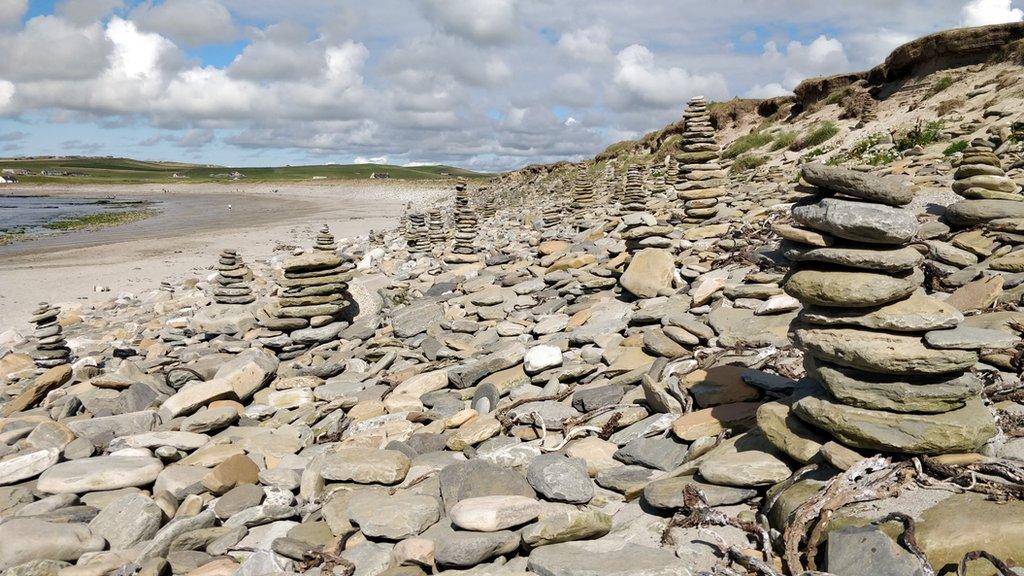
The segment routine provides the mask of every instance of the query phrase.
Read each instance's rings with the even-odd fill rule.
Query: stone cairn
[[[898,178],[883,178],[842,168],[811,164],[802,169],[803,180],[815,187],[815,195],[795,203],[791,215],[799,227],[780,225],[776,229],[785,240],[782,251],[793,264],[783,289],[805,306],[791,329],[797,346],[803,351],[806,374],[822,388],[795,401],[793,411],[800,418],[852,448],[914,454],[975,451],[996,433],[993,418],[981,400],[981,382],[968,371],[978,359],[977,349],[987,345],[964,328],[956,328],[964,317],[955,307],[919,292],[924,277],[920,267],[924,256],[908,244],[915,240],[919,224],[913,212],[902,207],[913,201],[913,191]]]
[[[954,174],[953,191],[965,199],[948,207],[945,217],[953,226],[964,227],[987,225],[994,220],[1005,218],[1024,218],[1024,198],[1017,183],[1006,175],[998,156],[993,150],[994,145],[985,139],[975,139],[964,152],[962,158],[955,164],[956,170]]]
[[[336,251],[338,248],[334,237],[331,233],[328,226],[325,223],[317,235],[315,241],[314,249],[324,251]]]
[[[307,349],[308,345],[320,340],[320,334],[296,334],[300,330],[322,328],[335,323],[349,304],[347,299],[349,272],[352,266],[334,252],[319,250],[312,250],[303,254],[290,257],[284,261],[282,274],[277,278],[278,292],[272,302],[258,317],[262,325],[270,329],[290,333],[291,339],[267,343],[268,347],[275,348],[280,359],[294,358]],[[326,330],[324,336],[335,336]]]
[[[165,280],[161,282],[159,290],[167,293],[173,295],[175,291],[174,286],[170,282]]]
[[[682,222],[688,224],[698,224],[716,215],[718,211],[718,198],[726,194],[727,173],[719,163],[720,149],[714,138],[715,132],[711,123],[704,97],[698,96],[690,100],[688,107],[684,114],[685,124],[680,150],[676,158],[679,163],[679,176],[675,184],[677,199],[684,203]]]
[[[541,219],[541,225],[544,230],[552,229],[561,223],[563,214],[562,208],[556,200],[552,199],[550,203],[546,205],[542,212]]]
[[[223,304],[242,305],[251,303],[255,301],[255,297],[249,285],[252,276],[251,272],[238,255],[235,249],[225,249],[220,254],[217,266],[218,273],[215,279],[216,286],[213,291],[213,298],[216,303]]]
[[[60,308],[41,301],[29,321],[35,325],[33,334],[36,344],[30,355],[38,368],[49,368],[69,363],[72,353],[63,336],[61,327],[58,321]]]
[[[646,210],[646,198],[643,185],[641,171],[639,165],[630,165],[627,170],[623,198],[623,209],[628,212],[640,212]]]
[[[647,178],[645,184],[648,197],[663,197],[666,189],[666,183],[664,165],[656,161],[652,161],[647,168]]]
[[[573,184],[573,190],[571,208],[573,215],[573,219],[578,222],[583,222],[588,220],[588,211],[593,207],[595,203],[593,182],[587,176],[585,166],[580,166],[577,170]]]
[[[445,243],[447,239],[443,218],[440,210],[436,208],[431,208],[428,213],[428,237],[431,244],[435,249],[443,249]]]
[[[455,206],[455,231],[452,251],[458,261],[458,256],[470,256],[476,253],[475,241],[478,231],[478,218],[476,213],[470,206],[470,201],[465,178],[459,178],[456,183]]]
[[[612,204],[621,202],[622,185],[620,179],[616,173],[614,165],[609,161],[605,166],[602,181],[603,194],[607,202]]]
[[[412,211],[408,213],[407,222],[405,229],[405,238],[410,252],[415,253],[424,253],[429,251],[430,244],[426,219],[423,213],[418,211]]]
[[[483,186],[477,191],[477,197],[481,199],[477,204],[480,215],[485,219],[490,219],[495,216],[498,208],[498,203],[491,192],[489,194],[489,187]],[[487,201],[481,200],[488,197]]]

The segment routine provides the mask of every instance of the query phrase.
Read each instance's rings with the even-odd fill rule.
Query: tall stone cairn
[[[477,195],[479,199],[477,204],[481,217],[488,219],[495,217],[498,207],[498,203],[493,193],[489,193],[489,186],[483,186],[478,191]],[[483,198],[488,198],[485,202]]]
[[[546,230],[553,228],[562,222],[563,214],[562,208],[557,201],[553,200],[545,206],[542,212],[541,221],[542,228]]]
[[[328,225],[324,224],[315,239],[314,249],[324,251],[336,251],[338,247]]]
[[[666,184],[666,189],[675,185],[679,178],[679,164],[673,155],[669,154],[665,159],[664,179]]]
[[[425,215],[421,212],[417,211],[413,211],[408,214],[405,232],[405,238],[410,252],[415,253],[423,253],[429,251],[430,245],[427,225]]]
[[[452,252],[461,255],[470,255],[476,253],[475,241],[478,231],[478,218],[476,213],[470,206],[470,200],[465,179],[460,177],[457,181],[455,189],[455,232]]]
[[[655,161],[648,165],[647,170],[647,181],[645,185],[648,197],[652,196],[661,197],[665,193],[666,187],[665,172],[663,164]]]
[[[69,363],[71,358],[71,351],[66,342],[62,333],[62,328],[58,322],[60,308],[41,301],[29,321],[34,325],[33,337],[36,342],[34,348],[30,351],[30,355],[38,368],[49,368]]]
[[[715,132],[711,123],[704,97],[698,96],[690,100],[688,107],[684,113],[685,125],[679,152],[676,157],[679,164],[679,176],[675,184],[677,199],[683,202],[684,215],[683,223],[697,224],[716,215],[718,211],[718,198],[726,194],[727,173],[718,162],[720,154],[720,147],[715,141]]]
[[[953,191],[965,199],[948,207],[945,218],[954,226],[969,226],[986,225],[991,221],[1003,218],[1024,218],[1024,196],[1016,182],[1007,176],[994,149],[993,143],[983,139],[975,139],[964,152],[962,158],[957,162],[954,174]]]
[[[630,212],[639,212],[646,210],[646,197],[643,186],[641,170],[639,165],[630,165],[627,170],[626,179],[623,196],[623,210]]]
[[[609,161],[605,166],[602,178],[603,193],[607,202],[614,204],[622,202],[622,183],[615,170],[615,166]]]
[[[572,208],[576,217],[582,217],[581,212],[586,210],[594,205],[594,186],[592,181],[588,178],[585,166],[582,166],[577,169],[573,185]]]
[[[968,328],[956,328],[964,318],[956,308],[921,292],[923,255],[910,246],[919,230],[915,213],[901,207],[911,203],[914,194],[902,179],[881,177],[816,163],[802,167],[803,179],[816,188],[816,195],[795,203],[791,214],[797,226],[776,226],[784,240],[783,253],[794,264],[782,287],[804,307],[791,329],[796,345],[803,351],[807,374],[821,388],[795,401],[792,408],[799,418],[848,446],[873,451],[924,454],[976,451],[996,433],[993,417],[980,399],[981,382],[970,372],[984,342],[973,343]]]
[[[428,211],[428,237],[431,244],[435,249],[444,247],[447,237],[443,218],[440,209],[433,208]]]
[[[251,303],[256,300],[249,284],[252,276],[251,272],[244,264],[235,249],[225,249],[220,253],[216,269],[218,273],[215,279],[215,285],[213,291],[213,300],[220,304],[242,305]]]

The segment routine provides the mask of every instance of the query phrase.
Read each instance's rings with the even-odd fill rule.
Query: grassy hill
[[[20,183],[160,183],[183,182],[287,182],[291,181],[368,179],[373,172],[387,172],[392,179],[412,180],[441,179],[462,176],[469,178],[483,178],[491,175],[442,165],[406,167],[378,164],[288,166],[278,167],[235,167],[213,166],[167,162],[153,162],[119,158],[65,157],[36,157],[25,159],[0,159],[0,173],[5,169],[28,172],[15,174]]]

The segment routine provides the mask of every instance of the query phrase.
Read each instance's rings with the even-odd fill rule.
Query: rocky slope
[[[399,229],[339,242],[325,228],[304,249],[250,262],[242,251],[212,254],[210,275],[98,305],[41,305],[33,327],[14,327],[0,337],[0,569],[11,575],[166,574],[512,575],[558,576],[831,573],[839,576],[948,573],[965,559],[968,574],[995,574],[991,561],[1019,567],[1024,560],[1024,388],[1020,383],[1024,285],[1024,211],[1015,123],[1024,119],[1018,63],[998,60],[925,73],[902,57],[889,59],[910,76],[872,86],[871,75],[829,85],[831,93],[815,102],[740,102],[714,107],[694,98],[679,124],[581,165],[537,166],[508,174],[467,196],[462,188],[430,215],[409,214]],[[935,59],[933,39],[903,51]],[[980,32],[955,32],[947,38],[988,37]]]

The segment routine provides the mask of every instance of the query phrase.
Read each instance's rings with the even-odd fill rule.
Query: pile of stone
[[[679,176],[674,184],[678,200],[683,201],[683,216],[680,220],[685,224],[698,224],[718,214],[718,199],[726,194],[727,172],[718,162],[721,150],[715,139],[715,132],[709,116],[705,99],[701,95],[691,99],[684,114],[685,124],[679,151],[675,156],[679,166]]]
[[[440,209],[433,208],[428,211],[428,237],[431,244],[434,248],[443,250],[445,244],[447,240],[447,234],[445,228],[444,221]]]
[[[915,454],[977,451],[995,432],[994,420],[980,398],[981,382],[968,372],[978,360],[978,349],[1005,346],[1006,333],[958,326],[964,317],[955,307],[921,293],[923,254],[908,245],[915,240],[919,225],[914,213],[902,207],[914,200],[910,186],[899,178],[883,178],[842,168],[813,163],[802,168],[803,179],[815,188],[815,195],[794,205],[791,216],[798,226],[777,228],[786,241],[785,254],[794,264],[784,284],[785,291],[805,306],[793,328],[796,343],[804,352],[806,374],[822,388],[792,403],[795,415],[852,448]]]
[[[348,297],[348,283],[351,277],[352,265],[334,252],[313,250],[306,253],[290,257],[283,262],[283,268],[276,281],[278,286],[276,297],[256,316],[263,326],[288,334],[289,338],[267,340],[266,345],[277,350],[279,359],[288,359],[298,356],[312,344],[335,337],[345,324],[339,320],[349,303]]]
[[[664,164],[654,161],[648,165],[646,172],[646,176],[644,184],[647,192],[648,197],[663,197],[666,190],[666,177]]]
[[[429,252],[430,248],[430,243],[428,229],[425,216],[421,211],[412,211],[407,214],[407,221],[405,229],[405,238],[408,248],[411,253],[418,254]]]
[[[622,201],[624,210],[628,212],[641,212],[646,210],[646,206],[647,198],[644,189],[641,170],[639,165],[634,164],[627,167],[626,177]]]
[[[173,295],[175,291],[174,286],[170,282],[165,280],[166,281],[161,281],[160,287],[160,291]]]
[[[975,139],[957,164],[954,176],[953,191],[966,199],[948,207],[944,217],[953,225],[960,227],[970,227],[988,224],[992,221],[1009,218],[1015,219],[1024,218],[1024,197],[1018,184],[1006,176],[999,158],[993,150],[993,144],[987,140]]]
[[[252,278],[252,273],[238,255],[237,251],[233,249],[224,249],[220,254],[216,268],[218,272],[214,280],[213,297],[214,301],[220,304],[239,305],[249,304],[255,301],[255,297],[249,284]],[[318,245],[321,238],[318,237]]]
[[[324,251],[337,251],[338,247],[328,225],[324,224],[315,239],[314,249]]]
[[[49,368],[69,363],[71,358],[71,351],[64,338],[62,328],[58,320],[60,308],[41,301],[29,320],[34,325],[33,336],[36,344],[30,354],[36,366],[40,368]]]
[[[582,212],[586,210],[594,205],[594,186],[592,181],[588,178],[585,165],[577,169],[573,185],[571,207],[576,218],[583,216]]]
[[[455,232],[452,253],[446,256],[446,261],[459,262],[475,259],[474,255],[477,250],[475,243],[478,231],[478,218],[476,212],[470,207],[470,201],[465,178],[458,178],[455,188]]]

